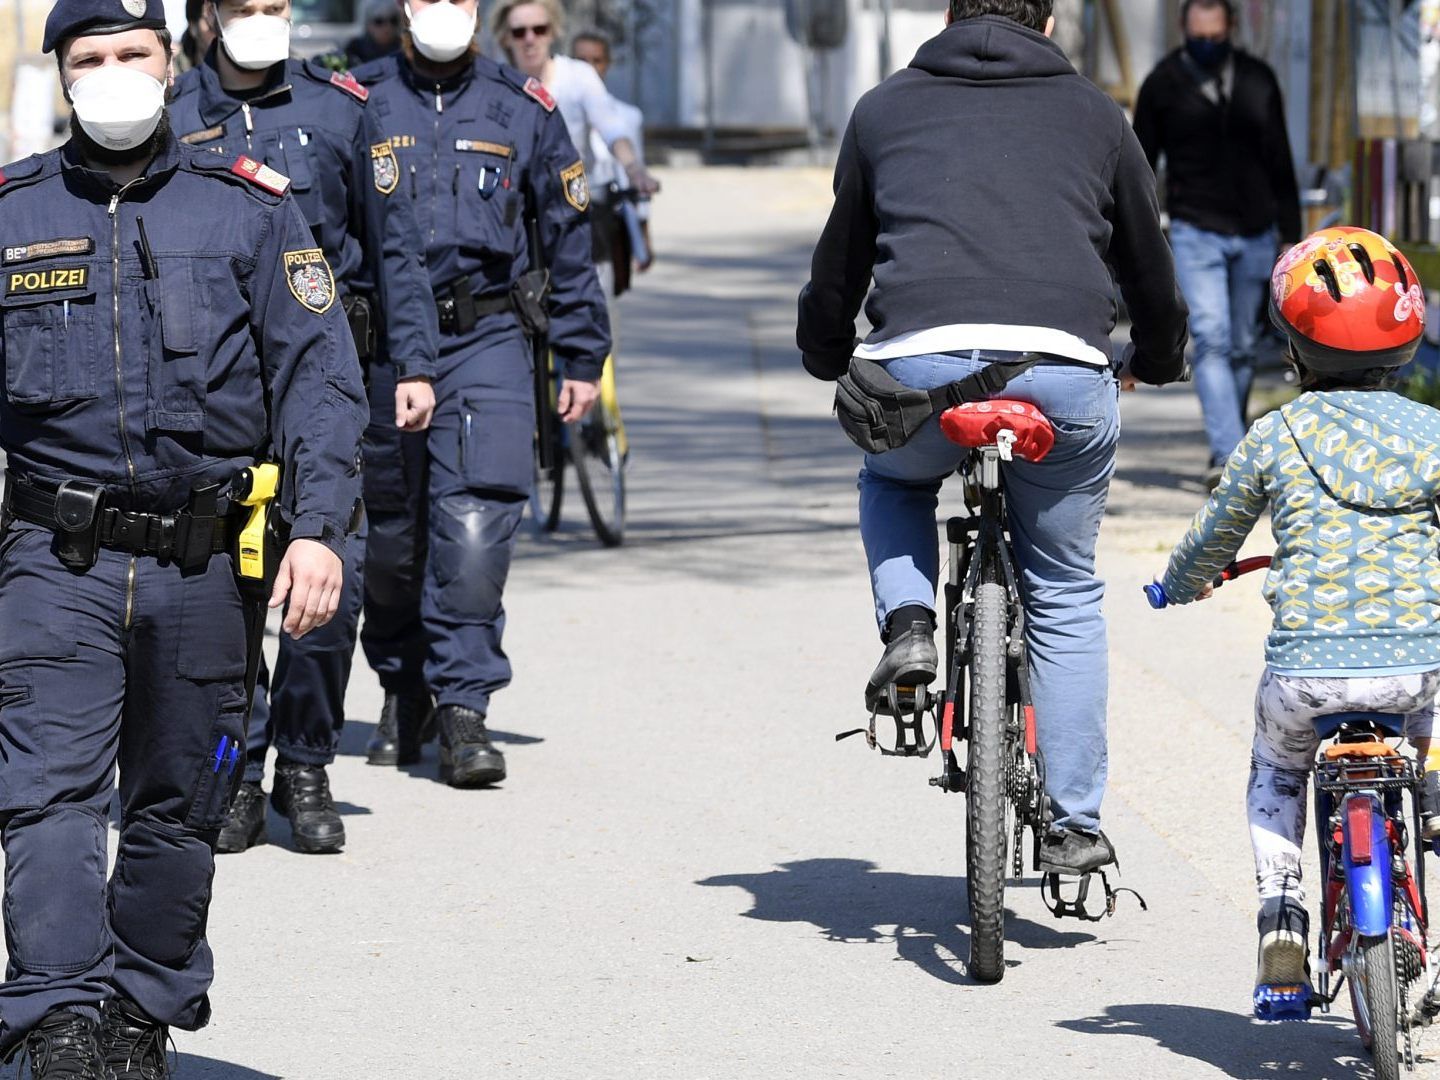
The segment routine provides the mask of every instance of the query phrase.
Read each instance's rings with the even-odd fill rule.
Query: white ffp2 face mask
[[[77,118],[83,130],[98,144],[112,150],[132,149],[142,144],[155,132],[164,108],[165,84],[140,70],[122,65],[107,65],[80,78],[70,87],[70,98]]]
[[[433,4],[414,15],[407,2],[405,10],[410,22],[409,30],[416,49],[427,58],[438,63],[444,63],[457,59],[470,47],[476,28],[476,13],[468,13],[455,4],[446,1]]]
[[[291,23],[288,19],[266,14],[258,14],[235,19],[228,23],[220,22],[220,35],[226,53],[237,66],[249,70],[260,70],[289,59]]]

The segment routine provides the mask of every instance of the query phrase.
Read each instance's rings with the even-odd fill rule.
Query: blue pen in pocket
[[[214,754],[214,763],[212,771],[218,774],[224,762],[226,751],[230,741],[228,736],[221,736]]]

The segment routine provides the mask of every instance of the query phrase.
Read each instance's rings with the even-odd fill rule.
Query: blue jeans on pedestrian
[[[1058,362],[1036,366],[1010,382],[998,396],[1033,403],[1047,415],[1055,428],[1056,446],[1041,463],[1015,461],[1002,466],[1012,539],[1020,571],[1038,738],[1058,828],[1098,831],[1107,770],[1108,653],[1102,607],[1105,586],[1095,575],[1095,550],[1114,463],[1119,431],[1118,384],[1108,369]],[[940,488],[969,452],[945,438],[936,416],[902,448],[866,458],[859,476],[861,530],[882,634],[889,614],[906,604],[934,609],[939,571],[939,546],[936,516]],[[904,357],[885,363],[890,374],[908,387],[929,389],[965,378],[992,361],[1015,359],[1016,354],[978,352]]]
[[[1202,408],[1212,463],[1223,463],[1243,439],[1247,425],[1245,411],[1254,375],[1255,349],[1259,326],[1257,317],[1276,257],[1278,236],[1274,229],[1252,237],[1231,236],[1207,231],[1178,220],[1172,222],[1170,234],[1178,281],[1190,310],[1189,327],[1194,344],[1193,377]]]

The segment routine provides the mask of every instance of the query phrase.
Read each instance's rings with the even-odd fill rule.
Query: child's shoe
[[[1420,799],[1421,831],[1422,838],[1427,841],[1433,841],[1440,838],[1440,771],[1428,771],[1423,775]]]
[[[1308,965],[1308,912],[1296,899],[1287,896],[1265,899],[1258,917],[1259,945],[1256,982],[1253,1003],[1257,1019],[1273,1021],[1309,1019],[1311,993]]]

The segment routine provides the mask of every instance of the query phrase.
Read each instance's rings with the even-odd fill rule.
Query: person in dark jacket
[[[400,7],[392,0],[369,0],[365,5],[365,27],[363,33],[350,40],[345,46],[346,67],[353,68],[388,56],[400,50]]]
[[[1013,538],[1022,569],[1036,716],[1056,822],[1042,845],[1042,869],[1081,874],[1113,861],[1113,849],[1099,828],[1106,767],[1107,647],[1094,556],[1118,436],[1117,379],[1112,370],[1110,336],[1116,321],[1110,267],[1114,268],[1132,317],[1133,356],[1121,377],[1160,385],[1182,373],[1187,319],[1160,222],[1152,173],[1121,109],[1077,72],[1048,36],[1053,27],[1050,0],[950,0],[946,29],[921,47],[912,64],[860,99],[845,135],[836,168],[834,208],[813,256],[812,279],[800,296],[797,340],[808,371],[822,379],[838,379],[854,354],[880,362],[903,384],[928,389],[965,378],[984,366],[1039,351],[1046,359],[1007,385],[1000,396],[1034,403],[1052,419],[1056,446],[1044,463],[1014,462],[1004,466]],[[866,690],[870,704],[890,686],[933,682],[939,663],[933,636],[938,557],[934,516],[938,490],[966,453],[943,436],[936,418],[902,448],[867,457],[860,474],[860,518],[885,653]],[[866,294],[871,336],[854,349],[855,319]]]
[[[1226,461],[1245,433],[1247,401],[1253,377],[1260,305],[1277,252],[1277,241],[1295,244],[1301,231],[1298,191],[1279,86],[1269,65],[1232,47],[1234,10],[1230,0],[1187,0],[1180,9],[1186,43],[1165,57],[1141,85],[1133,126],[1152,168],[1165,157],[1167,201],[1177,273],[1193,316],[1195,382],[1204,415],[1210,454],[1207,484],[1213,488]]]

